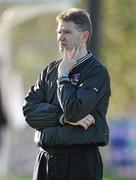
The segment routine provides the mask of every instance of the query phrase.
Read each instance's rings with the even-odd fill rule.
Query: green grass
[[[8,180],[32,180],[32,177],[20,176],[11,176],[13,177],[9,177]],[[128,178],[127,179],[118,177],[113,176],[115,177],[111,176],[107,176],[102,179],[104,180],[135,180],[132,178]]]
[[[9,180],[32,180],[32,177],[28,177],[24,176],[20,177],[21,176],[11,176],[13,177],[9,177]]]
[[[17,177],[13,176],[8,178],[10,179],[8,180],[32,180],[32,177],[28,177],[24,176],[21,177],[17,176],[19,177],[15,176]],[[102,180],[116,180],[114,178],[106,177]]]
[[[32,177],[28,177],[24,176],[20,177],[21,176],[16,177],[18,176],[13,176],[8,178],[10,179],[8,180],[32,180]],[[115,180],[115,177],[104,177],[104,179],[102,180]],[[116,180],[117,180],[117,179],[116,178]]]
[[[8,180],[32,180],[32,177],[20,176],[12,176],[8,177]],[[109,177],[104,177],[104,179],[102,180],[115,180],[114,176],[113,178]],[[5,180],[6,180],[6,179],[5,178]],[[117,179],[116,178],[116,180],[117,180]]]

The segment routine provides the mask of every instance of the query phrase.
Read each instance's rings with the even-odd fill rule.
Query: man
[[[106,122],[106,115],[110,93],[110,85],[109,76],[107,70],[99,61],[95,59],[90,51],[87,51],[87,42],[88,42],[92,32],[92,27],[90,18],[87,12],[83,10],[74,8],[64,11],[56,17],[58,23],[57,34],[57,39],[59,50],[62,56],[62,60],[56,61],[49,64],[42,72],[35,86],[32,86],[25,100],[25,103],[23,107],[23,111],[27,122],[31,127],[37,130],[35,134],[35,141],[38,147],[40,145],[40,151],[35,163],[33,180],[67,179],[72,180],[80,179],[87,180],[102,180],[103,172],[102,162],[98,147],[106,145],[108,142],[109,133],[108,126]]]

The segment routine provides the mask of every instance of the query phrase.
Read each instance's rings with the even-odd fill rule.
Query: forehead
[[[68,29],[66,30],[72,30],[76,29],[77,30],[76,24],[74,22],[70,21],[66,22],[67,21],[59,21],[58,24],[58,29],[61,30],[59,29],[64,30]]]

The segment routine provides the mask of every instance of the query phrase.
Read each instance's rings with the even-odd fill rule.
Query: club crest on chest
[[[70,79],[72,84],[75,85],[77,85],[79,81],[80,75],[79,73],[77,74],[72,75]]]

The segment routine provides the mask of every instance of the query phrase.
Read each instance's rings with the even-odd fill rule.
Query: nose
[[[58,36],[58,40],[61,41],[62,41],[66,38],[65,37],[64,33],[60,33]]]

